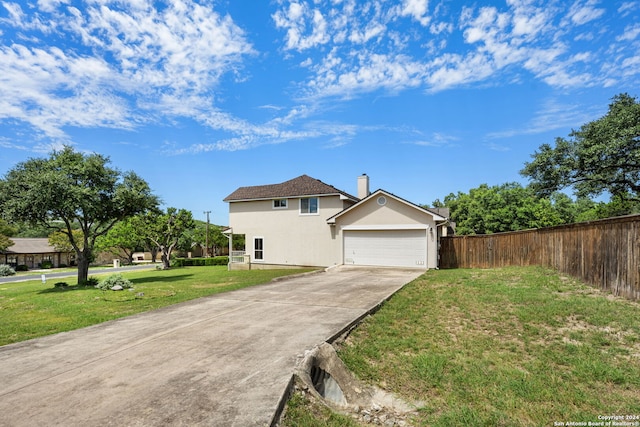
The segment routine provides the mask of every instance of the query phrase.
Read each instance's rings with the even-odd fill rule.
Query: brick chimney
[[[362,174],[362,175],[358,177],[357,184],[357,195],[359,199],[363,199],[370,195],[369,182],[369,178],[366,174]]]

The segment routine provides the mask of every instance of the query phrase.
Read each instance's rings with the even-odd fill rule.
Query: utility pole
[[[207,217],[206,230],[206,242],[205,257],[209,257],[209,214],[212,212],[210,211],[204,211]]]

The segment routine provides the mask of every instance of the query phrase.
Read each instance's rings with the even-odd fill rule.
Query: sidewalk
[[[43,274],[47,280],[69,277],[77,277],[77,270],[61,272],[58,272],[54,269],[42,269],[40,270],[32,270],[27,274],[19,274],[12,276],[8,276],[0,277],[0,284],[33,280],[41,280]],[[112,273],[155,268],[158,264],[144,264],[142,265],[137,265],[114,268],[108,267],[93,267],[89,269],[89,275],[95,274]]]

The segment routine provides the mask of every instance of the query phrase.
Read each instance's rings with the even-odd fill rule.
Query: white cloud
[[[404,0],[403,2],[401,16],[410,16],[417,21],[423,26],[428,26],[431,20],[428,14],[428,0]]]
[[[508,0],[506,6],[463,6],[455,18],[452,5],[438,4],[430,13],[428,1],[397,0],[393,2],[372,1],[365,4],[348,0],[341,2],[305,2],[306,11],[312,7],[322,10],[327,25],[322,44],[307,42],[313,38],[311,14],[296,14],[297,22],[284,25],[284,20],[280,21],[282,30],[298,29],[299,38],[285,37],[285,50],[306,50],[302,62],[310,74],[306,83],[306,96],[327,97],[349,97],[378,90],[395,91],[421,87],[430,92],[481,82],[497,81],[505,75],[517,81],[520,75],[529,73],[552,87],[576,87],[609,84],[622,76],[621,65],[633,49],[622,42],[636,38],[640,31],[632,24],[612,45],[611,34],[599,22],[607,11],[594,0],[577,0],[569,4],[559,1],[525,0]],[[279,14],[286,14],[293,2],[280,0]],[[600,46],[605,37],[611,52],[617,51],[615,56],[606,56]],[[612,60],[618,65],[618,74],[612,66],[605,75],[602,70]],[[620,7],[628,14],[635,4]],[[629,70],[634,61],[627,60]],[[589,38],[590,43],[578,46]]]
[[[39,9],[45,12],[54,12],[60,5],[65,4],[69,4],[69,0],[38,0],[37,5]]]
[[[15,3],[2,3],[11,18],[2,20],[2,25],[28,32],[29,38],[10,45],[0,45],[0,97],[2,103],[0,118],[14,118],[28,123],[42,134],[54,139],[65,139],[64,126],[132,128],[145,121],[162,116],[180,116],[197,117],[201,110],[212,105],[216,86],[223,75],[236,72],[241,66],[242,57],[254,53],[243,32],[228,16],[220,15],[207,4],[178,0],[168,3],[164,9],[154,9],[152,1],[140,0],[129,2],[88,0],[83,10],[69,6],[62,0],[39,0],[37,14],[28,15]]]
[[[411,144],[420,146],[431,147],[449,147],[455,144],[453,143],[459,139],[455,136],[439,133],[437,132],[432,134],[430,138],[423,138],[410,142]]]
[[[312,8],[306,3],[291,2],[287,10],[280,10],[272,15],[277,28],[282,28],[287,30],[287,49],[292,49],[300,51],[324,44],[329,41],[329,35],[327,32],[327,21],[319,9]],[[307,27],[307,20],[311,29],[311,34],[306,37],[305,34]]]
[[[636,1],[626,1],[628,2],[623,2],[619,8],[618,9],[618,13],[619,13],[624,17],[631,13],[631,12],[640,8],[640,3]]]
[[[596,1],[590,0],[586,1],[586,2],[579,0],[574,3],[569,11],[569,17],[573,23],[578,25],[582,25],[599,18],[603,15],[605,11],[604,9],[595,7]]]
[[[619,36],[615,39],[618,41],[632,41],[637,39],[640,34],[640,24],[635,24],[626,26],[622,35]]]
[[[559,129],[567,129],[576,128],[583,124],[592,120],[598,116],[601,112],[596,109],[585,109],[583,105],[563,103],[556,99],[547,99],[540,107],[530,122],[525,124],[520,128],[494,132],[486,135],[486,139],[497,139],[510,138],[522,135],[532,135],[539,134]]]
[[[491,150],[499,152],[506,152],[511,151],[511,147],[503,145],[497,144],[492,142],[484,145]]]
[[[278,110],[276,119],[258,124],[223,111],[221,102],[232,91],[220,92],[220,84],[228,78],[237,82],[245,77],[243,66],[246,56],[258,57],[247,35],[230,16],[213,9],[217,3],[206,0],[177,0],[160,5],[152,0],[88,0],[73,2],[66,0],[38,0],[30,3],[3,1],[0,13],[0,120],[25,123],[37,130],[38,135],[65,141],[65,127],[101,127],[130,129],[151,121],[173,121],[186,116],[224,135],[209,147],[239,149],[261,144],[325,135],[340,145],[347,140],[331,133],[330,126],[294,131],[287,130],[316,113],[321,102],[326,109],[334,98],[350,98],[378,91],[392,94],[416,88],[427,93],[475,84],[490,85],[532,77],[554,88],[612,86],[626,78],[640,76],[640,26],[634,22],[611,29],[605,24],[640,11],[640,2],[626,1],[616,9],[594,0],[506,0],[487,7],[429,0],[276,0],[271,18],[282,39],[277,60],[289,61],[301,70],[291,87],[298,89],[296,102],[307,102]],[[426,137],[423,143],[435,143],[433,138]]]

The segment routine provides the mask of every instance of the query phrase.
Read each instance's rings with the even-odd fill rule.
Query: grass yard
[[[430,271],[404,288],[377,312],[356,328],[339,350],[339,355],[359,378],[412,401],[420,401],[424,404],[411,423],[416,426],[529,426],[580,425],[608,425],[600,417],[613,416],[630,417],[625,422],[640,423],[640,400],[640,304],[611,296],[546,269],[533,267],[483,270],[450,270]],[[358,425],[347,417],[333,414],[317,402],[312,402],[295,395],[289,404],[282,426],[331,426]]]
[[[71,286],[64,288],[54,288],[54,282],[60,281],[75,282],[75,278],[54,279],[45,284],[38,280],[24,282],[0,284],[0,346],[12,343],[59,332],[71,330],[205,296],[267,282],[277,277],[303,272],[308,270],[271,270],[227,271],[227,266],[209,266],[205,267],[186,267],[167,270],[149,270],[121,274],[134,283],[134,289],[121,291],[102,291],[93,287]],[[110,274],[92,276],[101,280]]]

